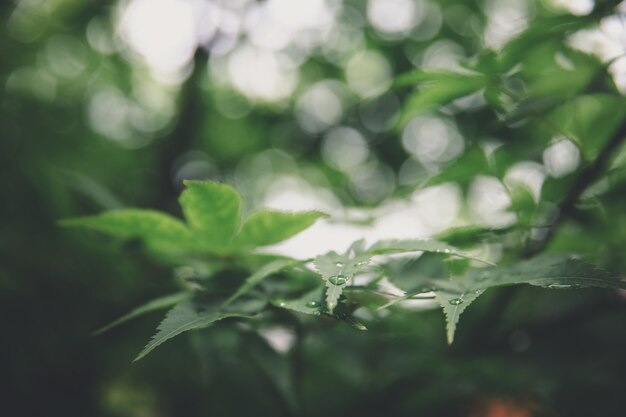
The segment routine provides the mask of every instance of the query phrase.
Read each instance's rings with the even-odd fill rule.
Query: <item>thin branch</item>
[[[587,188],[596,181],[605,170],[614,154],[626,139],[626,119],[600,152],[595,160],[580,170],[572,186],[567,194],[559,204],[559,211],[544,239],[536,243],[531,242],[521,254],[522,258],[528,259],[542,252],[552,240],[563,223],[573,215],[576,204]],[[511,301],[517,293],[518,287],[510,286],[499,290],[498,296],[486,310],[481,321],[481,325],[475,330],[467,344],[468,349],[477,349],[483,346],[486,338],[493,330]]]
[[[594,161],[580,170],[571,188],[559,205],[559,211],[544,239],[537,244],[531,246],[523,252],[523,258],[529,258],[541,252],[548,245],[563,222],[572,216],[575,211],[576,204],[580,198],[589,186],[594,183],[605,170],[609,163],[612,156],[624,142],[626,139],[626,119],[598,155]]]

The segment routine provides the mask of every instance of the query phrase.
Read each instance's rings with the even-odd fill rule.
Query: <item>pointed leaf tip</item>
[[[192,180],[184,180],[185,188],[179,199],[184,214],[190,227],[198,237],[215,246],[225,246],[232,240],[240,225],[241,207],[241,196],[234,188],[229,185],[221,183]]]
[[[213,310],[203,311],[199,311],[192,301],[183,301],[171,309],[157,328],[157,332],[148,343],[145,347],[133,361],[134,362],[138,361],[144,357],[158,346],[172,338],[190,330],[198,329],[207,327],[216,322],[228,318],[252,318],[250,314],[231,312],[224,312]]]

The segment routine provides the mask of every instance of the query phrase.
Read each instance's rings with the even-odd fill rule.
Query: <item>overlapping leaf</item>
[[[181,292],[172,294],[152,300],[134,309],[125,315],[94,332],[94,335],[101,334],[111,329],[132,319],[154,311],[156,311],[170,307],[190,297],[190,294],[186,292]]]
[[[420,89],[411,94],[407,100],[399,117],[398,122],[398,126],[404,126],[410,121],[412,117],[421,112],[433,109],[449,103],[454,100],[471,94],[479,90],[485,86],[486,81],[486,77],[479,75],[471,75],[451,73],[436,73],[437,76],[428,78],[421,73],[414,73],[412,74],[403,76],[400,81],[405,84],[407,79],[415,78],[418,82],[420,78],[429,81],[420,86]]]
[[[253,315],[248,312],[219,311],[212,309],[204,310],[191,301],[183,301],[168,312],[165,318],[158,327],[158,330],[151,340],[135,359],[136,362],[141,359],[161,344],[182,333],[191,330],[205,328],[218,321],[228,318],[249,318]]]
[[[304,314],[319,316],[327,316],[346,323],[360,330],[367,330],[366,326],[356,319],[353,316],[347,309],[337,308],[334,312],[329,312],[324,306],[322,288],[315,288],[298,298],[286,300],[273,300],[272,304],[278,307]]]
[[[564,256],[542,255],[529,260],[523,261],[506,268],[485,268],[471,269],[461,277],[435,281],[430,283],[446,315],[448,342],[452,343],[456,327],[460,316],[469,305],[479,297],[486,289],[498,286],[518,284],[528,284],[551,289],[571,289],[589,287],[626,288],[626,282],[614,277],[606,271],[581,260]]]
[[[228,245],[235,235],[239,228],[241,219],[241,198],[237,191],[228,185],[214,182],[205,182],[188,180],[184,182],[186,187],[179,199],[187,222],[191,229],[203,239],[209,242],[213,245],[222,247]]]
[[[141,239],[151,249],[157,252],[185,252],[232,253],[276,243],[289,238],[309,227],[318,219],[327,216],[319,211],[295,212],[284,212],[273,210],[260,210],[252,215],[241,225],[241,196],[229,185],[213,182],[185,181],[186,189],[179,198],[187,224],[164,213],[152,210],[131,209],[106,212],[98,215],[62,221],[64,225],[89,228],[124,238],[133,237]]]
[[[326,301],[327,307],[330,312],[336,307],[344,289],[353,277],[366,271],[372,256],[408,252],[430,252],[444,255],[475,259],[457,248],[438,241],[430,240],[386,240],[380,241],[366,249],[364,241],[361,240],[353,243],[349,249],[343,254],[339,254],[333,251],[315,258],[315,266],[325,282],[326,288]],[[488,264],[489,262],[477,259]]]
[[[338,302],[343,290],[354,276],[365,271],[372,255],[365,251],[365,244],[364,240],[360,240],[353,243],[347,251],[343,254],[339,254],[333,251],[315,258],[314,263],[317,270],[320,274],[325,282],[326,288],[326,306],[328,311],[332,313]]]

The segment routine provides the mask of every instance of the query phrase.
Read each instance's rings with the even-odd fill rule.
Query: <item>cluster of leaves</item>
[[[124,238],[139,238],[152,253],[178,264],[209,265],[211,271],[184,291],[153,300],[100,330],[104,331],[130,319],[155,310],[171,307],[154,336],[137,358],[141,358],[164,342],[186,331],[203,328],[221,320],[232,318],[258,320],[271,320],[275,309],[286,309],[298,313],[328,317],[348,323],[361,330],[367,329],[359,318],[361,310],[377,311],[401,306],[402,302],[416,298],[435,298],[444,310],[448,325],[448,342],[452,342],[459,316],[481,293],[490,287],[524,283],[557,289],[594,286],[626,288],[626,284],[612,277],[604,271],[580,260],[568,257],[542,256],[501,269],[475,258],[455,247],[436,240],[399,240],[379,241],[368,247],[363,239],[353,243],[345,253],[330,252],[312,259],[299,260],[256,252],[257,248],[277,243],[298,233],[327,215],[316,211],[291,213],[271,210],[258,210],[241,223],[241,197],[231,186],[212,182],[187,181],[180,200],[187,223],[163,213],[149,210],[130,209],[107,212],[95,216],[66,220],[63,225],[88,228]],[[220,283],[220,272],[242,267],[248,272],[243,279],[234,283]],[[400,295],[387,292],[380,283],[385,278],[403,291]],[[413,254],[399,259],[387,256],[400,253]],[[473,267],[481,262],[483,267]]]
[[[442,307],[447,320],[447,342],[452,343],[460,314],[488,288],[525,283],[551,289],[590,287],[626,288],[626,283],[576,256],[542,251],[563,219],[576,211],[575,205],[594,182],[600,180],[610,157],[626,134],[626,105],[611,77],[606,63],[568,46],[567,36],[596,23],[616,5],[604,1],[587,16],[553,16],[539,20],[498,52],[484,51],[465,61],[463,71],[414,71],[398,76],[393,87],[399,91],[410,86],[403,109],[393,121],[394,128],[402,128],[420,112],[443,110],[461,120],[463,113],[484,112],[493,123],[485,123],[468,141],[467,148],[458,159],[431,172],[421,186],[453,182],[465,191],[478,175],[490,175],[502,181],[507,171],[518,161],[534,160],[555,136],[568,140],[579,150],[582,169],[564,177],[547,178],[538,198],[523,184],[507,184],[511,200],[509,210],[516,215],[515,225],[498,229],[471,227],[449,230],[433,240],[380,241],[368,246],[363,240],[354,242],[345,253],[328,252],[313,259],[300,260],[263,253],[256,250],[292,237],[327,215],[319,212],[290,213],[271,210],[259,210],[241,222],[241,196],[228,185],[210,182],[188,181],[180,199],[186,223],[165,214],[148,210],[121,210],[65,221],[65,225],[91,228],[120,237],[140,239],[150,251],[174,265],[191,269],[185,291],[149,302],[101,330],[105,330],[144,313],[173,306],[138,359],[167,340],[186,331],[201,328],[224,319],[246,319],[259,323],[280,319],[280,309],[347,322],[358,329],[366,329],[362,321],[379,319],[381,310],[402,311],[409,300],[431,298]],[[460,250],[490,240],[496,241],[507,253],[500,267]],[[477,110],[463,105],[459,100],[470,95],[478,96],[487,104]],[[497,146],[487,153],[484,140],[490,136],[506,137],[506,146]],[[546,223],[549,236],[535,240],[533,236]],[[618,167],[609,173],[621,184],[624,169]],[[389,283],[398,291],[388,292]]]

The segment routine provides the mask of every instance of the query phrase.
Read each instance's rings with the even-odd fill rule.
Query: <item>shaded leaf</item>
[[[553,289],[570,289],[590,287],[626,288],[626,282],[612,276],[606,271],[586,262],[571,257],[548,255],[542,255],[529,260],[523,261],[506,268],[493,268],[473,269],[464,276],[457,279],[451,279],[446,282],[453,284],[452,288],[436,290],[437,299],[446,313],[448,342],[452,342],[457,324],[460,316],[469,305],[486,289],[497,286],[517,284],[528,284]]]
[[[178,293],[172,294],[154,299],[134,309],[125,315],[105,326],[95,331],[92,335],[99,335],[127,321],[145,314],[170,307],[182,301],[191,295],[187,292],[180,292]]]
[[[582,95],[568,101],[558,108],[551,114],[550,119],[569,137],[573,138],[580,145],[584,160],[593,160],[610,139],[620,126],[626,116],[626,100],[622,97],[618,97],[605,94],[595,94],[591,95]]]
[[[470,225],[472,226],[462,226],[448,229],[434,236],[436,240],[439,240],[454,246],[461,246],[459,247],[472,246],[481,243],[493,237],[507,233],[511,230],[511,227],[496,229],[486,227]]]
[[[459,98],[466,96],[475,92],[484,87],[486,80],[485,76],[459,75],[457,76],[451,76],[444,80],[437,81],[424,86],[419,90],[411,94],[406,101],[398,120],[398,125],[403,126],[410,121],[412,117],[421,112],[439,107]]]
[[[559,289],[591,287],[626,288],[626,282],[614,277],[606,271],[594,265],[578,259],[564,256],[542,255],[529,260],[520,262],[508,268],[488,268],[471,270],[464,280],[464,284],[470,289],[483,289],[495,286],[517,284],[529,284],[554,289]]]
[[[472,147],[461,154],[461,156],[447,164],[443,169],[426,180],[422,186],[425,187],[450,182],[456,182],[464,186],[468,185],[479,175],[485,175],[490,174],[490,170],[488,161],[484,151],[477,147]]]
[[[520,122],[530,118],[534,118],[545,115],[550,110],[554,109],[564,101],[561,97],[548,96],[544,97],[529,98],[522,101],[505,117],[505,122],[511,124]]]
[[[213,310],[201,311],[192,301],[183,301],[168,312],[164,320],[159,324],[157,332],[146,346],[135,359],[134,361],[140,360],[157,347],[168,340],[186,331],[203,328],[207,327],[216,322],[223,319],[235,317],[244,318],[251,318],[250,314],[231,312],[222,312]]]
[[[271,275],[285,268],[301,263],[301,261],[295,261],[291,259],[278,259],[263,266],[247,278],[243,285],[223,303],[223,306],[228,305],[253,288],[266,278]]]
[[[306,293],[302,296],[298,298],[289,300],[274,300],[270,302],[277,307],[286,309],[309,315],[331,317],[337,320],[345,322],[360,330],[367,330],[366,326],[353,317],[349,310],[338,308],[335,312],[330,312],[324,308],[324,304],[322,301],[323,295],[322,288],[318,287]]]

